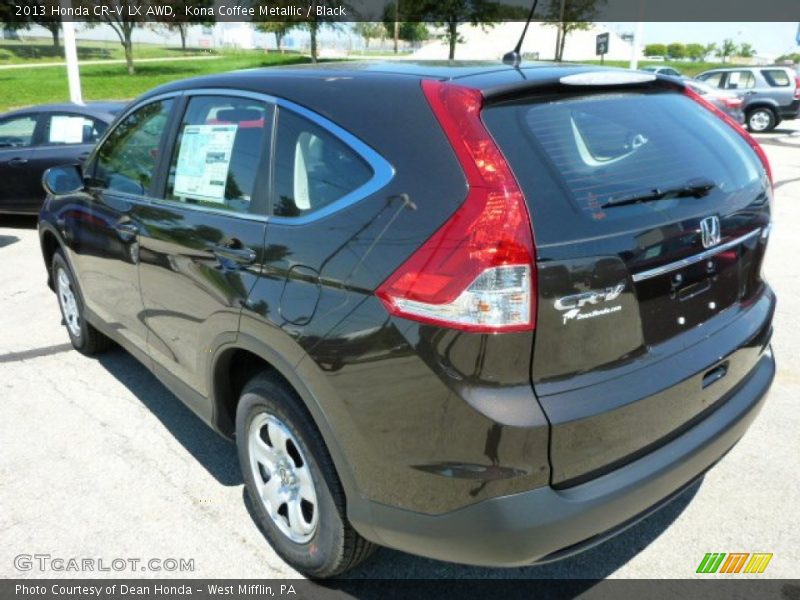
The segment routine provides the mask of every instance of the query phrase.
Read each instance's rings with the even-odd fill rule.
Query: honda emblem
[[[719,219],[717,216],[713,216],[702,219],[700,223],[700,230],[702,243],[704,248],[709,248],[718,244],[721,240],[721,228]]]

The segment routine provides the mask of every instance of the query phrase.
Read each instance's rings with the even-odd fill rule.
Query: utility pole
[[[638,67],[638,50],[642,43],[643,29],[643,23],[640,21],[637,23],[632,42],[630,65],[629,66],[631,70],[636,70]]]
[[[62,24],[64,43],[64,49],[70,96],[71,102],[78,104],[83,104],[75,36],[74,25],[73,21],[68,21],[64,18]],[[71,0],[60,0],[60,3],[66,15],[70,12],[71,4]]]

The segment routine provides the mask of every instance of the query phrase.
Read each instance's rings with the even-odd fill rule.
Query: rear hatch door
[[[703,376],[718,366],[733,370],[746,367],[719,362],[735,348],[724,348],[701,364],[679,359],[680,353],[736,318],[761,292],[760,266],[769,220],[770,186],[757,155],[737,131],[675,87],[657,82],[632,86],[557,87],[491,103],[484,109],[483,119],[511,165],[529,204],[537,250],[538,306],[531,382],[552,424],[551,459],[554,485],[570,485],[619,465],[664,442],[703,415],[739,375],[726,372],[726,383],[704,387]]]

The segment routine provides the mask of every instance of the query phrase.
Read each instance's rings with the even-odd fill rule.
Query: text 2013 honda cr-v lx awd
[[[704,474],[737,442],[759,411],[776,370],[769,342],[776,297],[760,275],[770,230],[771,174],[765,154],[748,134],[678,82],[636,72],[560,66],[342,64],[330,67],[254,70],[171,83],[136,99],[109,130],[83,167],[52,168],[43,179],[49,195],[40,220],[41,248],[72,344],[89,355],[115,342],[129,351],[215,430],[235,440],[256,516],[277,552],[301,572],[318,577],[336,575],[360,562],[379,544],[447,561],[494,566],[523,565],[563,557],[602,541],[660,506]]]

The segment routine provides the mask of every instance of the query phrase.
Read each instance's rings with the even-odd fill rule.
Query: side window
[[[771,70],[762,70],[761,72],[768,84],[772,87],[789,87],[791,82],[788,73],[783,70],[773,69]]]
[[[32,142],[37,120],[35,115],[29,115],[25,116],[13,118],[0,121],[0,149],[4,148],[23,147],[30,146]]]
[[[709,86],[719,88],[720,86],[723,74],[722,72],[714,72],[697,78],[704,82]]]
[[[728,89],[749,89],[755,87],[755,77],[750,71],[732,71],[728,73],[725,88]]]
[[[94,177],[98,186],[114,191],[138,195],[147,195],[158,164],[160,144],[166,127],[173,100],[169,99],[148,104],[129,115],[117,125],[98,150]]]
[[[244,213],[266,213],[266,207],[255,204],[257,175],[266,170],[262,155],[271,131],[271,105],[255,100],[233,97],[209,96],[191,98],[182,121],[171,161],[166,196],[169,200]]]
[[[277,216],[292,217],[310,214],[327,206],[361,187],[372,178],[373,172],[370,166],[351,148],[332,133],[287,109],[280,109],[278,118],[272,213]]]
[[[45,120],[43,136],[43,143],[51,145],[78,144],[94,144],[107,129],[107,124],[90,117],[71,114],[50,114]]]

